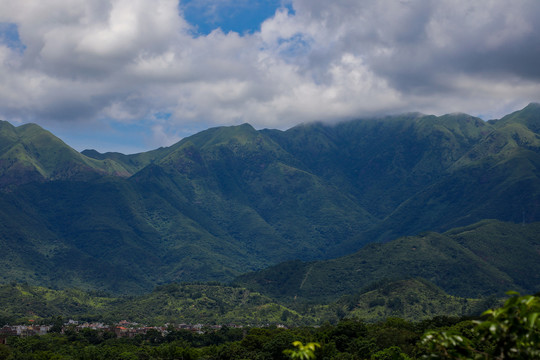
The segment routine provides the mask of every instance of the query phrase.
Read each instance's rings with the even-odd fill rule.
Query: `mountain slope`
[[[423,278],[433,283],[452,295],[467,297],[478,297],[501,293],[508,290],[515,290],[533,293],[540,290],[540,229],[540,223],[521,225],[490,220],[441,234],[431,232],[409,237],[403,237],[384,244],[370,244],[356,253],[340,258],[310,263],[302,262],[287,262],[255,273],[243,275],[236,280],[238,284],[253,289],[269,296],[287,301],[294,299],[315,300],[325,302],[367,286],[371,283],[387,279]]]
[[[5,251],[0,257],[3,281],[27,281],[32,284],[105,289],[115,292],[144,292],[158,284],[174,281],[230,280],[241,274],[295,258],[304,261],[337,258],[357,251],[366,245],[430,231],[442,232],[489,218],[520,223],[540,221],[540,133],[540,106],[533,104],[498,121],[485,122],[465,114],[453,114],[440,117],[416,114],[350,121],[331,126],[322,124],[301,125],[285,131],[255,129],[248,124],[208,129],[168,147],[133,155],[89,151],[79,154],[48,132],[33,124],[16,127],[2,121],[0,125],[0,244]],[[477,280],[487,284],[477,294],[487,294],[515,281],[508,268],[502,269],[496,264],[478,262],[478,255],[445,234],[430,235],[422,255],[450,266],[464,259],[479,266]],[[305,263],[289,263],[304,270],[297,279],[284,272],[281,276],[317,296],[316,285],[311,291]],[[470,285],[436,283],[449,291],[465,291]],[[458,260],[448,257],[448,253],[460,254]],[[536,279],[520,287],[532,288]]]
[[[5,259],[6,280],[10,279],[51,286],[73,286],[105,289],[116,292],[138,292],[151,289],[156,283],[174,281],[229,280],[243,272],[253,270],[292,258],[321,258],[326,249],[337,246],[356,229],[369,224],[369,215],[346,196],[314,175],[291,166],[295,160],[278,146],[248,125],[237,127],[209,129],[160,152],[160,156],[127,179],[120,177],[91,178],[83,181],[71,179],[22,184],[0,195],[3,200],[14,205],[14,212],[3,214],[13,225],[0,240],[12,252],[11,259],[22,259],[12,266],[12,260]],[[46,252],[37,252],[34,247],[53,243]],[[26,241],[30,238],[34,242],[26,247],[19,245],[21,239]],[[28,223],[33,233],[25,232]],[[113,161],[105,158],[98,161]]]
[[[272,141],[246,124],[241,126],[210,129],[182,141],[174,151],[155,164],[176,184],[176,189],[183,193],[183,199],[177,202],[189,202],[196,221],[204,221],[219,225],[224,232],[243,243],[248,250],[259,257],[271,261],[302,256],[306,258],[320,258],[330,247],[336,247],[355,232],[367,228],[371,223],[371,216],[338,189],[313,174],[296,167],[296,160]]]
[[[108,174],[123,176],[128,175],[128,171],[121,165],[111,160],[104,160],[100,161],[86,157],[75,151],[49,132],[34,124],[25,124],[16,128],[7,122],[1,120],[0,125],[0,188],[36,181],[68,179],[85,179]]]
[[[421,189],[443,176],[446,169],[463,154],[467,151],[488,131],[489,126],[479,119],[464,115],[438,117],[419,114],[407,114],[407,115],[352,121],[331,126],[319,124],[298,126],[284,132],[268,131],[269,135],[276,140],[279,144],[299,158],[307,168],[341,187],[345,186],[369,212],[380,217],[386,216],[401,203]]]
[[[487,123],[465,114],[454,114],[438,117],[415,114],[347,122],[332,127],[319,124],[299,126],[284,132],[269,130],[264,131],[283,147],[295,155],[307,169],[352,195],[357,203],[380,220],[370,229],[357,235],[347,248],[351,251],[357,250],[364,244],[375,241],[388,241],[403,235],[411,235],[428,230],[443,231],[489,218],[518,222],[537,221],[540,213],[540,148],[538,128],[540,123],[540,105],[531,105],[500,120]]]
[[[540,211],[540,135],[513,119],[524,115],[520,112],[495,123],[495,127],[450,166],[446,174],[437,181],[421,190],[401,204],[383,221],[371,230],[369,234],[385,234],[379,239],[388,240],[402,234],[412,234],[429,229],[443,231],[454,227],[466,225],[484,218],[491,218],[516,222],[526,222],[537,221]],[[527,107],[523,112],[528,113],[527,122],[540,124],[540,112],[535,112],[531,115]]]
[[[377,288],[348,298],[337,302],[336,306],[345,302],[348,309],[346,317],[365,319],[372,322],[385,320],[391,317],[397,317],[412,321],[426,320],[438,316],[454,316],[479,315],[493,304],[488,303],[491,299],[483,300],[462,298],[449,295],[439,288],[424,280],[418,279],[408,279],[384,284]]]

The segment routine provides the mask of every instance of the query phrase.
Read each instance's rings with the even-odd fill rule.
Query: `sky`
[[[90,148],[103,152],[112,151],[134,153],[171,145],[183,138],[210,127],[250,123],[256,128],[286,129],[301,123],[320,121],[331,123],[358,118],[414,112],[439,115],[461,111],[485,119],[499,118],[540,99],[540,0],[331,0],[39,0],[0,0],[0,118],[16,125],[31,122],[38,123],[79,151]]]

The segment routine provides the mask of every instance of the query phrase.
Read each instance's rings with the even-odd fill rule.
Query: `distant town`
[[[123,320],[117,323],[111,325],[97,322],[92,323],[69,320],[62,325],[60,329],[53,330],[54,325],[30,324],[28,325],[4,325],[0,330],[0,344],[6,344],[8,338],[13,336],[22,337],[38,336],[53,332],[58,332],[64,334],[69,331],[80,332],[86,329],[94,330],[100,332],[114,334],[114,337],[125,338],[131,338],[140,335],[145,335],[150,331],[154,331],[158,333],[162,336],[166,336],[169,332],[182,330],[202,334],[209,331],[217,331],[221,329],[225,326],[229,328],[244,328],[244,326],[236,324],[216,325],[194,324],[166,324],[162,326],[148,326],[134,322]],[[282,324],[277,324],[276,327],[281,328],[288,328]],[[29,320],[32,324],[35,321]]]

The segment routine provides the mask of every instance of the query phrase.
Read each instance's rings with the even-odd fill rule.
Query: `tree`
[[[428,353],[424,358],[435,359],[531,359],[540,358],[540,298],[536,296],[522,296],[514,292],[509,292],[510,297],[501,308],[488,310],[483,314],[487,319],[477,322],[474,329],[472,340],[458,333],[451,331],[428,332],[423,336],[422,345],[426,348]],[[479,344],[484,344],[484,348],[480,348]]]
[[[409,358],[405,353],[404,354],[398,346],[392,346],[390,347],[379,351],[371,356],[371,360],[410,360],[410,356]]]
[[[61,316],[57,316],[54,320],[53,326],[50,328],[49,332],[52,333],[61,333],[61,330],[62,332],[64,322],[62,317]]]
[[[11,351],[9,347],[3,344],[0,344],[0,360],[9,359],[10,355],[11,355]]]
[[[295,341],[291,344],[298,349],[287,349],[282,352],[292,359],[297,359],[304,360],[315,359],[315,353],[316,348],[320,347],[320,344],[312,342],[308,343],[305,345],[299,341]]]

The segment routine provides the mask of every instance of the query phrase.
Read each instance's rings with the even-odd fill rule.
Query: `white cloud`
[[[511,106],[520,107],[531,101],[539,101],[540,64],[540,3],[534,0],[474,2],[455,0],[390,1],[384,0],[349,1],[293,0],[294,13],[282,8],[263,23],[259,32],[244,35],[217,30],[205,36],[193,37],[191,26],[182,17],[176,0],[64,0],[20,1],[0,0],[0,22],[16,24],[25,51],[0,43],[0,117],[50,123],[61,121],[93,122],[97,119],[128,123],[143,120],[151,124],[150,142],[162,141],[167,145],[178,138],[165,133],[199,122],[210,125],[250,123],[257,127],[288,127],[300,122],[316,120],[338,120],[382,113],[417,111],[440,113],[459,111],[500,116]],[[159,112],[171,113],[170,118],[157,120],[153,115]]]
[[[156,124],[151,127],[152,135],[150,142],[151,146],[155,146],[158,147],[163,144],[171,144],[180,141],[182,138],[175,133],[170,131],[170,129],[167,129],[165,125],[161,124]]]

